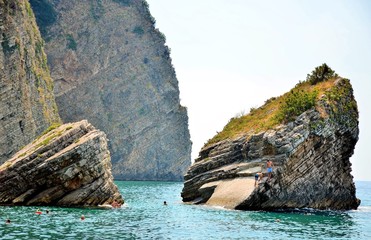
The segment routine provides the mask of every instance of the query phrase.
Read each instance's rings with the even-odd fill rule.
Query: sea
[[[37,207],[0,207],[0,239],[125,239],[265,239],[322,239],[371,239],[371,182],[356,182],[357,196],[362,202],[358,210],[348,211],[317,211],[310,209],[284,212],[248,211],[227,210],[220,208],[197,205],[182,204],[180,193],[184,184],[178,182],[121,181],[120,181],[116,182],[126,202],[121,209],[109,209],[45,207],[40,207],[41,215],[36,214]],[[9,225],[5,223],[7,217],[12,221]],[[163,205],[165,200],[168,205]],[[49,210],[49,215],[44,211]],[[81,220],[83,214],[85,219]]]

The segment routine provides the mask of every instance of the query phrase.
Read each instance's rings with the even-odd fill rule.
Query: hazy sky
[[[353,174],[356,180],[371,180],[371,163],[367,148],[370,147],[371,127],[366,124],[371,124],[371,103],[370,99],[371,89],[371,1],[349,0],[315,1],[279,0],[281,1],[218,0],[147,0],[152,14],[156,20],[156,27],[165,34],[179,82],[181,103],[188,108],[189,126],[193,144],[192,159],[196,158],[203,144],[225,126],[229,119],[244,111],[248,112],[251,107],[259,107],[268,98],[281,95],[293,87],[317,66],[325,62],[340,75],[350,79],[353,86],[360,113],[360,136],[352,159],[353,167]]]

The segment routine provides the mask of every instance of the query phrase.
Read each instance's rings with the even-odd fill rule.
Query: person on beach
[[[255,182],[254,186],[257,187],[258,183],[263,177],[263,173],[261,172],[257,172],[255,175]]]
[[[272,169],[274,165],[272,161],[271,160],[267,160],[266,166],[267,168],[268,177],[267,181],[270,181],[272,173]]]

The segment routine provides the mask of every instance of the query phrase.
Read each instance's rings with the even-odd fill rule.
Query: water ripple
[[[351,239],[371,239],[371,204],[367,205],[367,199],[371,199],[370,183],[357,183],[357,195],[363,200],[359,210],[344,212],[322,211],[311,210],[288,212],[275,212],[253,211],[249,212],[228,210],[203,206],[198,206],[183,204],[179,195],[183,183],[147,182],[117,182],[120,190],[125,197],[126,203],[121,209],[108,210],[79,208],[48,208],[51,214],[45,214],[46,208],[42,208],[43,214],[39,215],[35,214],[36,207],[0,207],[0,239],[7,239],[213,239]],[[5,218],[11,218],[11,224],[5,224]],[[84,221],[80,220],[81,215],[86,216]],[[164,206],[162,201],[167,201],[168,205]]]

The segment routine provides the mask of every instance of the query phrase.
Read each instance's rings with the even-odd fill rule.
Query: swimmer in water
[[[8,219],[4,222],[7,224],[10,224],[11,223],[10,219]]]
[[[40,209],[37,209],[35,213],[39,215],[43,214],[42,213]]]
[[[81,221],[85,220],[85,216],[83,215],[82,214],[80,219],[83,220]]]

